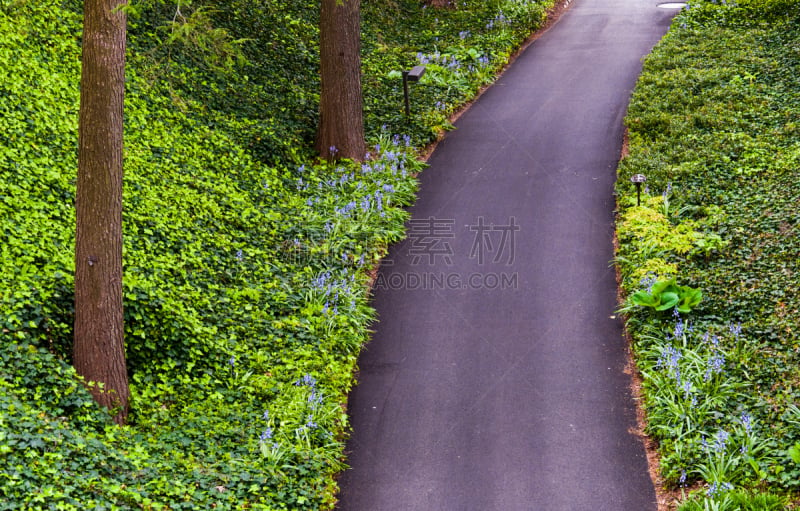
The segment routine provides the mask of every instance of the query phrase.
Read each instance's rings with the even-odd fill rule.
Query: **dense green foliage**
[[[174,3],[150,0],[131,6],[125,130],[124,241],[125,334],[132,394],[130,424],[120,429],[95,405],[70,366],[73,306],[74,201],[81,18],[77,0],[55,3],[36,0],[0,0],[0,224],[4,237],[0,257],[0,509],[330,509],[337,489],[333,475],[342,468],[347,419],[342,407],[372,316],[366,291],[370,271],[387,244],[403,236],[404,206],[412,202],[420,163],[413,158],[415,147],[433,139],[448,113],[488,82],[516,45],[542,20],[543,6],[526,0],[468,1],[454,10],[424,10],[417,1],[364,2],[364,60],[368,130],[373,153],[367,163],[313,163],[311,148],[317,110],[317,3],[310,1],[252,1]],[[404,120],[397,72],[422,60],[429,62],[428,74],[412,91],[414,118]]]
[[[750,503],[769,498],[730,490],[744,487],[795,494],[800,488],[800,353],[800,299],[795,291],[800,273],[800,94],[800,4],[792,0],[750,0],[738,2],[693,2],[675,18],[671,31],[647,60],[629,109],[630,155],[620,164],[620,208],[618,265],[625,291],[632,297],[653,285],[656,279],[669,279],[702,290],[703,300],[689,313],[672,317],[628,302],[629,326],[644,386],[649,433],[660,442],[662,475],[674,485],[704,480],[703,499],[682,509],[781,509],[780,499],[765,507]],[[627,179],[634,173],[646,174],[648,187],[641,207],[635,206],[635,191]]]

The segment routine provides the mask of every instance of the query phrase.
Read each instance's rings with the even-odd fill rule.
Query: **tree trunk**
[[[320,117],[317,138],[317,148],[322,158],[329,159],[348,158],[358,161],[364,159],[366,148],[364,139],[360,52],[360,0],[322,0],[320,15],[320,60],[321,76]]]
[[[124,423],[127,417],[129,395],[123,333],[122,282],[122,202],[124,78],[126,39],[126,15],[120,8],[127,0],[85,0],[79,128],[78,172],[76,198],[75,304],[74,365],[77,373],[85,379],[93,396],[100,405],[119,410],[114,419],[118,423]]]
[[[457,3],[451,0],[427,0],[427,5],[436,8],[457,8]]]

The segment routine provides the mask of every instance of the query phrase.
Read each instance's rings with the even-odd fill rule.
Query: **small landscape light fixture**
[[[407,117],[410,115],[410,109],[408,85],[408,81],[418,82],[425,72],[425,66],[421,65],[418,65],[407,71],[406,70],[402,71],[403,84],[405,104],[405,113]]]
[[[646,176],[642,174],[636,174],[630,177],[630,181],[636,185],[637,193],[637,206],[640,206],[640,199],[641,187],[642,183],[646,182]]]

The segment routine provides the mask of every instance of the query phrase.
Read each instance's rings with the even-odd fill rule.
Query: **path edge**
[[[553,6],[546,11],[544,24],[529,35],[509,57],[506,62],[496,73],[491,82],[480,87],[474,97],[457,108],[447,119],[451,127],[465,113],[469,110],[476,101],[504,75],[509,68],[521,55],[526,49],[558,23],[563,15],[571,6],[574,0],[556,0]],[[440,129],[437,134],[436,139],[422,148],[417,156],[422,162],[427,162],[439,144],[444,138],[448,130]]]
[[[644,447],[648,466],[648,472],[654,487],[656,498],[657,511],[676,511],[682,501],[682,493],[680,489],[671,489],[667,487],[660,470],[659,441],[645,432],[648,423],[647,412],[644,405],[643,376],[637,365],[633,347],[633,338],[627,326],[628,315],[624,313],[617,313],[617,318],[621,321],[626,350],[626,364],[623,372],[630,377],[629,387],[635,406],[636,426],[628,430],[631,434],[637,437]],[[622,279],[619,266],[614,262],[615,277],[617,285],[617,304],[620,308],[624,306],[626,301],[626,296],[622,287]],[[629,155],[629,133],[628,128],[624,126],[623,135],[623,141],[617,166]],[[619,243],[616,226],[620,206],[617,199],[614,212],[615,222],[613,237],[613,245],[615,257],[619,249]],[[682,488],[687,495],[696,488]]]

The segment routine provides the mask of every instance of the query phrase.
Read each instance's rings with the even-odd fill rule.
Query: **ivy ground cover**
[[[626,120],[630,137],[630,154],[620,165],[620,200],[618,265],[627,299],[625,308],[643,383],[648,433],[659,442],[661,473],[668,486],[695,496],[681,509],[783,509],[800,491],[800,302],[796,291],[800,277],[800,18],[797,2],[752,0],[739,2],[693,1],[677,16],[668,35],[647,60]],[[678,297],[658,296],[671,282],[703,297],[688,310],[668,307],[658,311],[658,305]],[[641,173],[648,177],[639,207],[629,177]]]

